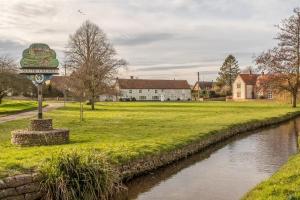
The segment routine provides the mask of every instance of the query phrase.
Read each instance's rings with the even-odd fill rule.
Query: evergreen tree
[[[224,88],[228,88],[226,92],[228,93],[226,94],[231,94],[232,89],[232,85],[237,76],[240,72],[238,62],[234,56],[233,55],[229,55],[225,60],[223,64],[220,69],[219,73],[219,77],[217,79],[217,83]]]

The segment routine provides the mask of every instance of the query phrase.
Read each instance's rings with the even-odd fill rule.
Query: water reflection
[[[279,126],[257,131],[253,133],[245,134],[241,136],[237,136],[223,143],[218,144],[200,153],[161,169],[142,177],[140,177],[128,183],[128,190],[115,199],[122,200],[136,199],[143,200],[177,200],[212,199],[233,200],[239,198],[258,183],[270,176],[281,166],[286,162],[289,156],[296,153],[298,148],[297,141],[298,130],[300,130],[300,117],[299,119],[290,121]]]

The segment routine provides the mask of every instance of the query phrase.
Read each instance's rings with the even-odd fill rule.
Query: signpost
[[[53,129],[52,123],[52,119],[43,119],[42,106],[42,86],[45,81],[51,79],[53,74],[58,74],[58,67],[59,63],[56,58],[56,54],[54,50],[50,49],[47,44],[37,43],[33,43],[29,48],[24,50],[20,64],[21,64],[21,74],[25,74],[38,88],[38,119],[31,120],[31,124],[28,129],[20,130],[15,130],[11,132],[12,137],[11,140],[12,144],[20,146],[32,146],[51,145],[64,144],[69,142],[69,129]]]
[[[53,74],[58,74],[59,70],[58,67],[59,63],[57,59],[56,60],[56,55],[55,51],[51,49],[47,44],[38,43],[31,44],[29,48],[24,50],[20,64],[21,66],[21,74],[27,75],[27,78],[31,80],[38,90],[38,119],[43,119],[42,108],[42,86],[45,81],[51,79]]]

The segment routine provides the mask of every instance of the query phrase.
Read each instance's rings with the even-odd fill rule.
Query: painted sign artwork
[[[38,68],[42,69],[57,68],[59,64],[58,60],[56,58],[56,54],[54,50],[50,49],[48,45],[47,44],[39,43],[35,43],[29,46],[29,48],[24,50],[21,62],[20,62],[22,69],[34,69]]]
[[[29,48],[24,50],[23,53],[22,58],[20,62],[21,68],[21,72],[22,74],[26,74],[29,80],[30,79],[35,85],[41,84],[47,80],[51,79],[52,75],[54,74],[58,74],[58,67],[59,63],[56,57],[56,54],[54,50],[50,49],[50,48],[47,44],[39,43],[33,43],[35,44],[31,44]]]

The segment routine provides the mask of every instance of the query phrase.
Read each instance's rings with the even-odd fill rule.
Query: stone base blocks
[[[31,120],[30,130],[33,131],[48,131],[53,130],[52,123],[52,119],[33,119],[35,120]]]
[[[16,130],[11,132],[12,135],[11,140],[12,144],[14,144],[20,146],[33,146],[50,145],[54,145],[65,144],[69,142],[69,130],[65,129],[53,129],[52,124],[52,119],[34,119],[33,121],[32,119],[29,129],[25,130]]]
[[[40,179],[41,179],[40,175],[36,174],[22,174],[24,175],[19,175],[11,177],[6,178],[2,180],[0,180],[0,200],[38,200],[42,198],[43,197],[43,193],[41,192],[40,183]]]

